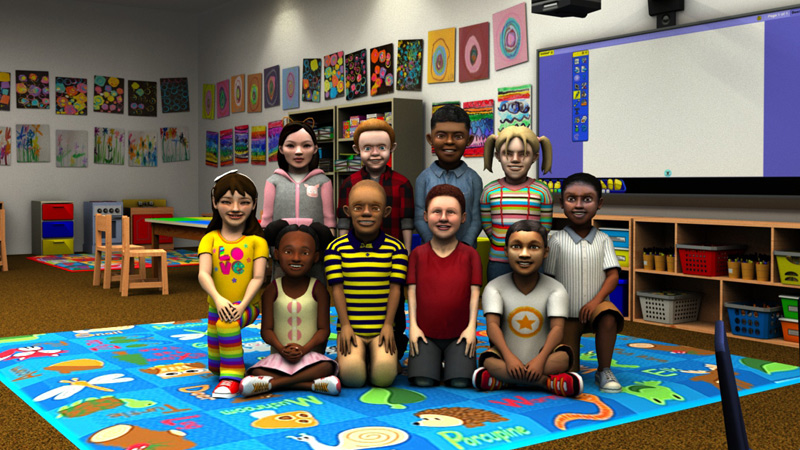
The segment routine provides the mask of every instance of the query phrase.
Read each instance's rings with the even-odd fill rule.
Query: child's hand
[[[303,350],[301,346],[295,343],[291,343],[286,345],[281,352],[281,354],[288,362],[293,364],[298,362],[302,358],[304,354]]]
[[[427,344],[428,342],[423,331],[417,326],[411,325],[409,333],[410,356],[413,357],[419,354],[418,347],[418,340],[422,339],[423,342]]]
[[[218,302],[215,302],[219,318],[227,323],[231,323],[238,319],[237,315],[236,306],[228,300],[222,297]]]
[[[459,338],[456,343],[458,345],[463,339],[466,343],[465,356],[470,358],[474,357],[476,353],[476,346],[477,342],[476,331],[474,327],[468,326],[461,334]]]
[[[355,338],[355,334],[351,325],[342,325],[342,326],[337,337],[337,348],[339,353],[343,356],[347,356],[351,350],[350,345],[357,348],[357,342]]]
[[[507,370],[509,374],[512,378],[521,382],[525,382],[527,378],[527,368],[516,356],[512,355],[511,357],[506,360],[506,364]]]
[[[602,299],[593,299],[581,308],[579,314],[580,322],[585,324],[590,320],[592,312],[596,309]]]
[[[394,354],[397,352],[396,343],[394,337],[394,330],[392,324],[384,324],[382,328],[380,333],[378,342],[379,346],[384,346],[385,353]]]
[[[545,359],[541,354],[529,361],[526,366],[528,378],[528,382],[536,382],[543,373],[545,363]]]

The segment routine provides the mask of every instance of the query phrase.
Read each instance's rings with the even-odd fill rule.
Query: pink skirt
[[[283,356],[277,353],[272,353],[259,361],[247,370],[247,375],[251,375],[251,371],[258,368],[274,370],[284,373],[288,375],[292,375],[308,367],[321,362],[332,362],[336,368],[334,374],[338,376],[338,363],[334,360],[324,355],[317,352],[311,351],[303,356],[298,362],[293,364],[288,362]]]

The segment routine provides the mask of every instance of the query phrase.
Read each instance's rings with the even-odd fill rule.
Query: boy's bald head
[[[356,193],[360,194],[369,192],[371,196],[373,195],[381,198],[382,203],[385,207],[387,200],[385,190],[380,184],[372,180],[362,180],[353,185],[348,196],[348,203],[352,205],[355,194]]]

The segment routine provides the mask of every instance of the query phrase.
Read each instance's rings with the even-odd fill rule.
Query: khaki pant
[[[338,352],[337,358],[339,365],[339,377],[344,387],[361,387],[365,385],[368,377],[371,385],[379,387],[391,386],[397,374],[397,366],[398,362],[396,354],[388,353],[383,346],[378,345],[380,336],[365,338],[355,335],[357,346],[350,346],[350,352],[346,357]]]

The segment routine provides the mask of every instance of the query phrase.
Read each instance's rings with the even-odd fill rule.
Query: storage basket
[[[781,300],[783,309],[783,316],[790,319],[798,320],[798,305],[800,297],[796,296],[784,295],[778,295]]]
[[[727,262],[730,255],[739,254],[744,251],[745,246],[734,245],[720,246],[709,246],[677,244],[682,271],[684,274],[710,276],[727,276]]]
[[[776,251],[774,253],[776,257],[778,270],[780,274],[780,279],[782,284],[795,285],[800,285],[800,253],[796,252]]]
[[[692,322],[698,319],[702,295],[698,293],[682,291],[637,291],[644,320],[654,322],[669,324]]]
[[[782,329],[779,319],[781,316],[782,307],[769,305],[765,306],[754,306],[752,302],[724,302],[724,306],[727,308],[731,332],[736,335],[765,339],[770,339],[782,336]]]
[[[785,341],[794,342],[800,342],[800,332],[798,326],[798,319],[780,318],[781,326],[782,326],[783,338]]]

